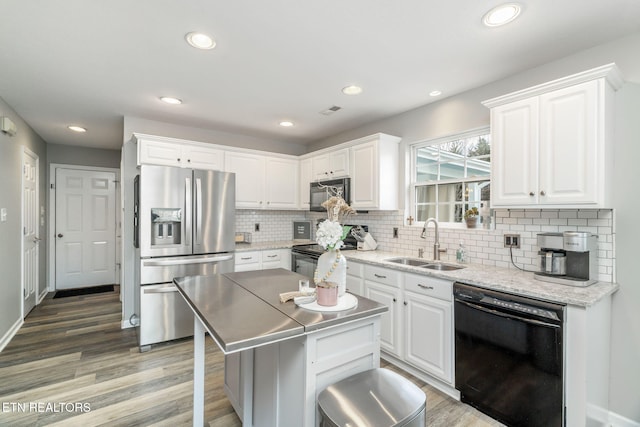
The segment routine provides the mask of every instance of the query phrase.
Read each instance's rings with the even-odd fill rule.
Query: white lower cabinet
[[[453,282],[428,276],[401,272],[369,265],[364,265],[364,287],[365,297],[388,306],[390,310],[381,317],[381,350],[392,357],[389,361],[403,367],[407,366],[426,374],[451,387],[454,383],[454,358],[453,303],[452,290]]]
[[[410,274],[405,274],[404,311],[404,326],[405,336],[404,357],[405,361],[449,384],[453,384],[453,318],[452,295],[452,282],[429,277]]]
[[[347,267],[346,286],[347,292],[357,295],[361,296],[365,296],[364,291],[364,265],[350,260],[347,263]]]
[[[401,340],[402,334],[401,322],[402,322],[400,303],[402,297],[401,282],[401,273],[397,271],[369,265],[366,265],[364,269],[365,281],[365,297],[387,306],[390,310],[381,316],[380,341],[381,350],[398,357],[402,357],[402,344]]]
[[[266,250],[247,251],[237,252],[235,256],[235,271],[237,272],[279,268],[291,269],[291,262],[290,249],[270,249]]]

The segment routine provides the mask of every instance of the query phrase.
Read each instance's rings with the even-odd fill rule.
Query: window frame
[[[463,183],[481,181],[488,181],[491,185],[492,179],[491,170],[486,178],[477,176],[435,181],[416,181],[417,173],[417,153],[419,149],[431,146],[437,146],[444,143],[476,137],[484,135],[490,135],[490,126],[484,126],[466,131],[447,135],[442,137],[418,141],[409,145],[410,168],[409,183],[408,208],[409,216],[415,218],[412,225],[422,227],[426,221],[417,221],[416,188],[425,185],[425,183],[431,183],[434,185],[441,185]],[[457,228],[462,229],[467,227],[464,222],[442,222],[438,220],[439,225],[445,228]],[[467,166],[467,158],[465,158],[465,175]],[[436,204],[436,211],[440,205]]]

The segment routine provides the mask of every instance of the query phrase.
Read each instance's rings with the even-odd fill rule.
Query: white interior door
[[[78,288],[115,283],[116,260],[115,233],[116,177],[114,172],[70,169],[58,168],[56,174],[56,227],[55,232],[56,250],[56,289]]]
[[[39,277],[39,216],[38,209],[39,203],[38,180],[38,172],[39,160],[38,156],[24,148],[22,159],[22,216],[23,232],[22,249],[23,247],[22,261],[23,318],[35,307],[36,302]]]

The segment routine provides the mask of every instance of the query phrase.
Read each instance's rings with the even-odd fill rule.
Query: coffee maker
[[[589,286],[597,281],[598,268],[597,263],[597,237],[588,232],[579,232],[567,231],[562,233],[541,233],[537,235],[537,242],[539,249],[541,271],[534,274],[534,278],[538,280],[574,286]]]

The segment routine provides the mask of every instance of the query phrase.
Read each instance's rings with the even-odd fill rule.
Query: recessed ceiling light
[[[289,121],[281,121],[279,124],[280,126],[285,127],[291,127],[293,126],[293,122]]]
[[[207,50],[212,49],[216,46],[216,42],[213,38],[206,34],[197,32],[191,32],[186,34],[185,38],[188,43],[193,47],[198,49]]]
[[[347,95],[356,95],[361,93],[362,92],[362,88],[358,86],[354,85],[351,85],[344,87],[342,90],[343,93]]]
[[[159,98],[161,99],[160,100],[168,104],[175,105],[177,105],[182,104],[182,100],[177,98],[164,96]]]
[[[86,132],[87,131],[86,128],[79,126],[75,125],[71,125],[67,128],[75,132],[82,133]]]
[[[438,96],[442,94],[442,92],[438,90],[434,90],[429,93],[430,96],[434,97]]]
[[[495,7],[485,14],[483,18],[483,22],[486,26],[493,27],[501,26],[510,22],[517,18],[521,11],[521,6],[516,3],[508,3]]]

